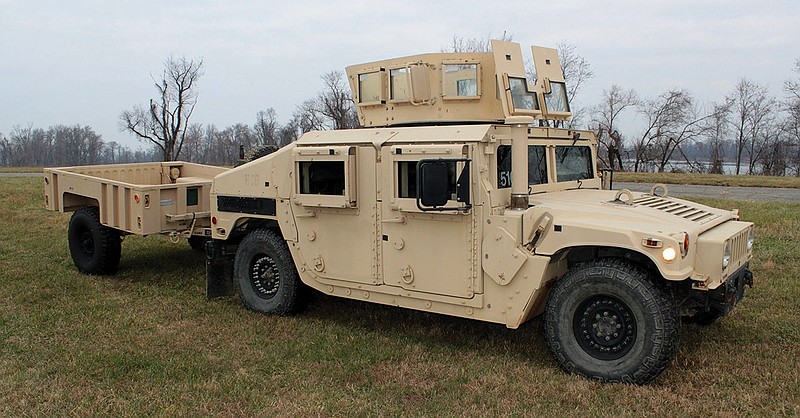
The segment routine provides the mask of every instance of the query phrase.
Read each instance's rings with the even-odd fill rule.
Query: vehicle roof
[[[384,144],[399,143],[410,143],[419,142],[424,143],[447,142],[480,142],[492,127],[489,123],[480,125],[463,125],[429,126],[372,128],[325,131],[310,131],[296,141],[297,146],[367,144],[371,144],[377,147]]]

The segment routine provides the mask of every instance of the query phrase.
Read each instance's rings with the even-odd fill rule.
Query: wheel
[[[278,146],[270,144],[268,145],[262,145],[253,147],[244,154],[244,158],[238,162],[237,162],[235,166],[238,166],[255,160],[264,156],[272,153],[278,150]]]
[[[235,279],[238,287],[238,293],[244,305],[250,309],[258,312],[281,315],[286,315],[299,311],[302,307],[302,296],[303,288],[288,248],[282,237],[270,230],[259,229],[252,232],[246,236],[240,244],[236,253],[234,264]]]
[[[115,273],[118,269],[121,253],[121,241],[119,231],[100,224],[98,207],[85,207],[75,211],[70,220],[68,231],[68,241],[71,256],[75,265],[80,272],[88,274],[98,274],[102,275]]]
[[[723,315],[721,312],[712,308],[711,310],[707,311],[699,311],[693,315],[687,318],[687,322],[703,326],[707,326],[712,324]]]
[[[191,236],[187,238],[188,243],[193,250],[201,252],[205,251],[205,245],[209,239],[205,237],[197,236]]]
[[[606,382],[620,382],[644,384],[658,376],[672,359],[677,349],[680,331],[679,317],[667,293],[653,283],[643,269],[618,259],[600,259],[576,266],[555,284],[547,301],[545,315],[545,337],[550,350],[561,367],[569,372]]]

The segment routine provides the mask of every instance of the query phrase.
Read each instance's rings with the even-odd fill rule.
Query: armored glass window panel
[[[558,182],[589,179],[594,178],[591,149],[587,146],[558,146],[556,149],[556,173]]]
[[[473,97],[478,96],[478,64],[445,64],[443,67],[443,76],[442,80],[443,96],[448,97]]]
[[[359,85],[358,96],[359,103],[380,103],[382,99],[381,88],[381,72],[376,71],[376,72],[367,73],[359,75]]]
[[[527,81],[523,78],[508,77],[514,110],[529,111],[539,110],[538,103],[535,92],[531,92],[528,90]]]
[[[194,206],[198,205],[199,199],[199,188],[194,187],[196,188],[187,188],[186,191],[186,205],[189,206]]]
[[[417,198],[417,193],[416,189],[417,185],[417,173],[416,171],[417,161],[402,161],[398,163],[397,170],[398,198]]]
[[[548,182],[546,150],[545,146],[537,145],[530,145],[528,148],[528,185],[544,184]],[[512,156],[511,146],[507,145],[500,145],[497,151],[497,165],[498,175],[497,184],[499,189],[508,188],[512,187],[512,171],[511,154]]]
[[[511,188],[511,169],[512,165],[511,160],[511,145],[500,145],[497,150],[497,185],[498,189]]]
[[[299,165],[299,193],[304,194],[337,195],[345,195],[345,163],[342,161],[302,161],[298,163]]]
[[[397,167],[397,197],[402,198],[417,198],[417,165],[418,161],[399,161]],[[451,200],[456,200],[456,185],[457,181],[456,172],[456,162],[449,161],[445,163],[448,165],[448,193]]]
[[[534,185],[543,184],[548,183],[546,150],[545,146],[539,145],[530,145],[528,148],[528,185]]]
[[[569,112],[569,104],[567,98],[566,86],[565,83],[551,81],[550,84],[551,92],[544,95],[545,103],[548,112]]]
[[[393,100],[403,101],[409,99],[408,88],[408,72],[407,68],[390,69],[390,99]]]

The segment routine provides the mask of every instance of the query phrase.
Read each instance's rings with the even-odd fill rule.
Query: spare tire
[[[280,149],[275,145],[270,144],[266,145],[255,146],[246,152],[243,159],[239,161],[236,165],[237,167],[241,165],[245,164],[272,153]]]

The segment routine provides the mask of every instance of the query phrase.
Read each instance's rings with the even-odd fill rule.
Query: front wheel
[[[286,243],[281,236],[270,230],[259,229],[252,232],[243,239],[236,253],[234,264],[235,278],[238,288],[239,295],[244,305],[250,309],[258,312],[281,315],[285,315],[299,311],[302,307],[302,296],[303,288]]]
[[[667,293],[653,283],[644,270],[623,260],[615,259],[602,259],[585,263],[572,268],[553,288],[547,302],[545,317],[545,338],[556,360],[566,371],[607,382],[619,382],[644,384],[656,378],[673,358],[677,348],[680,331],[680,320]]]
[[[117,271],[121,254],[121,241],[119,231],[102,225],[100,221],[98,208],[93,206],[81,208],[75,211],[70,219],[68,231],[68,242],[71,256],[75,265],[80,272],[87,274],[112,274]]]

